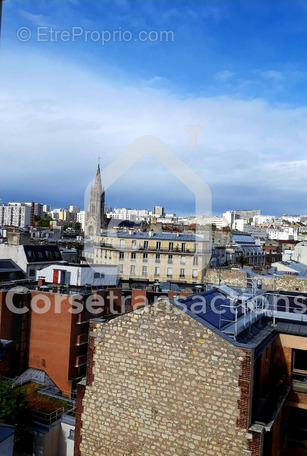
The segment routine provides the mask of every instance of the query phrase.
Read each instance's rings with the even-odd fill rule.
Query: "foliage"
[[[40,220],[38,223],[39,226],[42,227],[49,227],[50,223],[51,220],[52,222],[52,217],[48,216],[45,216],[45,218]]]
[[[28,426],[31,421],[31,413],[25,392],[18,388],[12,388],[12,383],[0,381],[0,422],[10,425],[16,426],[15,439],[15,445],[16,449],[31,450],[32,444],[32,436]]]
[[[81,232],[82,226],[80,222],[76,222],[75,225],[75,229],[77,232]]]
[[[55,411],[61,408],[65,408],[67,410],[71,408],[71,403],[67,402],[48,396],[40,394],[39,390],[43,388],[42,386],[37,384],[33,382],[31,382],[24,385],[20,388],[26,396],[30,409],[48,413]]]
[[[248,262],[248,261],[245,255],[243,254],[242,254],[239,259],[239,264],[240,264],[242,268],[249,263]]]

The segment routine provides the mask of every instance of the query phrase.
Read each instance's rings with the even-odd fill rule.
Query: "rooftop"
[[[45,262],[62,261],[62,256],[60,250],[58,246],[50,245],[23,245],[24,249],[28,262],[32,263],[39,262]]]
[[[201,242],[206,240],[202,236],[193,234],[175,233],[155,233],[135,231],[133,233],[124,231],[120,231],[122,232],[118,232],[112,233],[106,232],[102,233],[102,237],[126,238],[133,239],[153,239],[157,240],[182,241],[190,241],[194,242],[197,241]]]
[[[235,243],[242,244],[255,244],[255,238],[249,235],[239,234],[233,234],[233,241],[234,239]]]
[[[291,292],[266,292],[258,290],[256,294],[252,294],[251,290],[248,292],[223,285],[205,292],[187,296],[173,303],[210,329],[237,346],[258,349],[266,340],[274,338],[281,332],[293,334],[307,335],[307,294]]]
[[[0,423],[0,442],[2,442],[9,438],[9,437],[15,433],[15,427],[13,426],[8,425]]]

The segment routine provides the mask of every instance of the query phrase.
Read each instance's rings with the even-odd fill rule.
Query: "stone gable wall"
[[[248,434],[243,424],[248,424],[245,416],[247,412],[246,383],[243,393],[240,384],[249,370],[248,365],[251,361],[251,352],[235,347],[194,319],[170,305],[167,312],[167,304],[159,302],[156,310],[147,307],[115,319],[107,323],[92,322],[91,335],[95,344],[92,348],[93,362],[89,362],[91,379],[87,384],[82,401],[80,427],[76,429],[77,443],[74,454],[82,456],[127,456],[250,456],[252,434]]]

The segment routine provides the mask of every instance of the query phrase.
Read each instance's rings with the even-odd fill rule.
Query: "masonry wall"
[[[251,364],[251,352],[235,347],[194,319],[170,305],[169,312],[165,303],[159,302],[156,308],[144,308],[113,320],[107,323],[92,322],[86,389],[82,388],[83,401],[77,407],[76,427],[75,456],[121,456],[125,455],[142,456],[245,456],[252,455],[252,435],[247,433],[249,410],[249,396]]]
[[[305,293],[307,293],[307,280],[305,279],[294,277],[296,276],[284,275],[286,276],[278,277],[274,277],[275,290],[298,291]]]
[[[218,284],[221,279],[221,284],[225,284],[230,286],[247,287],[247,276],[246,272],[238,271],[240,270],[224,269],[219,269],[213,268],[206,271],[205,279],[204,279],[206,283]]]

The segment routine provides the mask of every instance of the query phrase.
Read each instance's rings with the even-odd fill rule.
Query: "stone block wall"
[[[249,396],[251,352],[235,346],[174,306],[159,302],[156,307],[147,307],[115,319],[107,323],[91,322],[91,359],[88,363],[88,378],[82,402],[78,402],[75,456],[125,456],[252,456],[252,434],[247,433],[249,409]]]
[[[220,269],[212,268],[206,271],[205,280],[204,278],[205,283],[218,284],[221,279],[221,284],[225,284],[229,286],[246,287],[247,285],[247,273],[239,270],[225,269],[218,270]]]
[[[288,275],[286,275],[281,277],[275,276],[274,279],[274,283],[275,287],[273,288],[277,291],[279,290],[290,291],[298,291],[303,293],[307,293],[307,280],[302,278],[298,278],[294,276]]]

